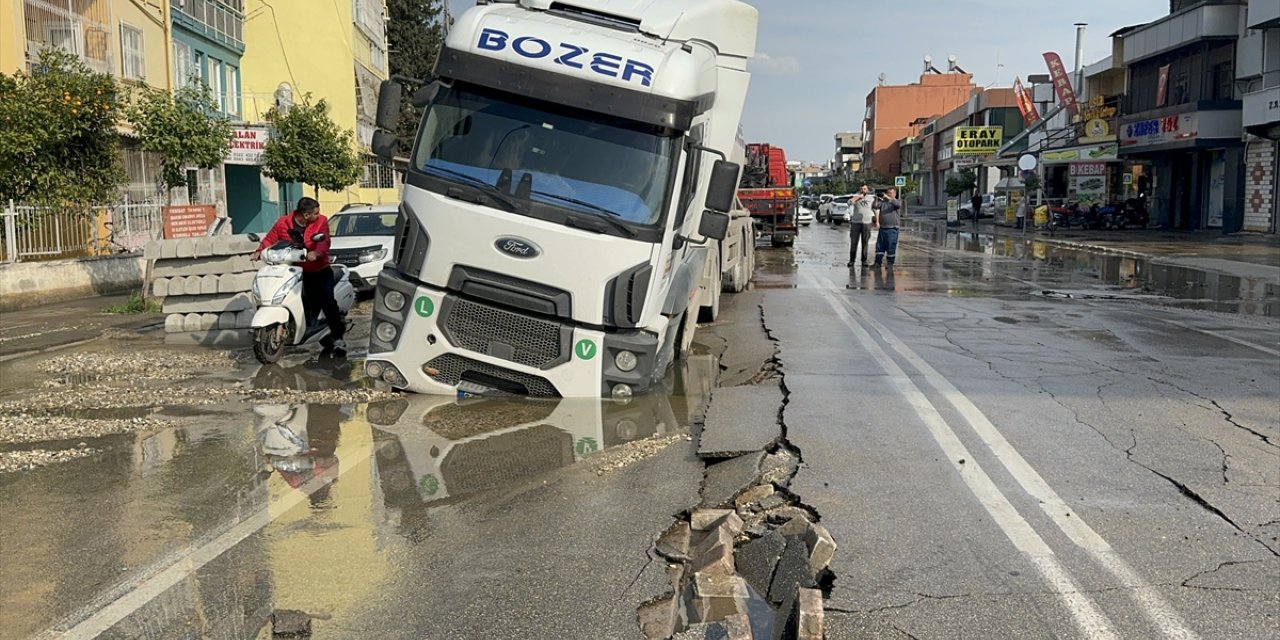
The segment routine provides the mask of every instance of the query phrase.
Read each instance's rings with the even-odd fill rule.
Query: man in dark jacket
[[[322,310],[331,333],[321,341],[325,350],[346,351],[343,337],[345,330],[345,322],[334,296],[335,281],[329,258],[330,242],[328,219],[319,211],[319,204],[314,198],[302,197],[294,211],[280,218],[262,240],[257,250],[252,254],[251,259],[257,261],[263,250],[281,241],[307,249],[305,260],[297,265],[303,270],[303,300],[307,325],[312,324]],[[312,239],[317,234],[324,234],[324,239],[317,242]]]
[[[973,218],[973,226],[975,230],[979,227],[979,219],[981,214],[983,199],[981,195],[975,191],[975,192],[971,199],[971,206]]]

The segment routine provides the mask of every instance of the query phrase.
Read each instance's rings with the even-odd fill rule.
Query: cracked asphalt
[[[828,638],[1273,638],[1280,623],[1280,327],[1275,283],[1125,266],[1107,257],[1024,242],[1020,237],[947,233],[933,226],[907,229],[894,271],[847,268],[847,229],[816,225],[803,231],[794,251],[760,250],[754,289],[726,300],[719,321],[699,334],[699,353],[672,373],[670,393],[621,404],[594,401],[458,403],[451,399],[388,396],[358,382],[358,366],[300,355],[279,368],[162,346],[146,318],[70,329],[81,312],[68,306],[0,331],[0,429],[14,432],[0,447],[17,469],[0,476],[0,637],[147,638],[187,637],[270,638],[273,616],[309,621],[314,638],[403,637],[640,638],[635,607],[668,588],[667,566],[649,548],[674,519],[699,503],[704,474],[696,437],[714,387],[779,384],[781,436],[804,460],[789,487],[840,545],[825,588]],[[171,355],[171,367],[145,367]]]

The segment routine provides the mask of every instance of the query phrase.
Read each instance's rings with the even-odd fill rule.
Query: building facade
[[[861,170],[863,154],[863,134],[859,132],[843,132],[835,134],[835,152],[831,166],[835,173],[848,175],[855,174]]]
[[[1229,233],[1244,228],[1244,145],[1242,141],[1242,104],[1235,86],[1237,42],[1246,7],[1242,0],[1175,2],[1170,15],[1122,34],[1123,57],[1128,77],[1127,90],[1119,123],[1119,157],[1142,166],[1142,174],[1151,176],[1148,205],[1153,218],[1163,227],[1187,230],[1217,228]]]
[[[366,167],[360,182],[340,192],[320,192],[323,212],[332,213],[351,203],[398,203],[398,179],[389,164],[374,157],[368,150],[374,129],[379,83],[389,76],[383,0],[358,0],[334,3],[318,11],[310,2],[270,3],[260,0],[245,0],[244,38],[246,43],[241,78],[243,109],[237,135],[253,141],[269,135],[265,115],[272,107],[325,99],[332,119],[340,128],[355,133],[355,143]],[[230,215],[234,232],[263,230],[303,194],[302,185],[280,185],[261,174],[261,152],[239,154],[227,167]]]
[[[1243,90],[1242,121],[1245,132],[1244,172],[1245,176],[1243,229],[1247,231],[1275,233],[1280,225],[1280,171],[1276,170],[1280,162],[1280,3],[1255,0],[1248,4],[1244,31],[1239,41],[1236,75],[1237,85]]]
[[[915,84],[893,85],[880,84],[867,95],[863,134],[863,167],[872,169],[880,175],[889,176],[897,175],[901,170],[900,141],[914,134],[925,120],[948,113],[968,100],[976,87],[973,83],[971,74],[962,71],[952,63],[950,70],[945,73],[937,71],[926,61],[926,70]]]

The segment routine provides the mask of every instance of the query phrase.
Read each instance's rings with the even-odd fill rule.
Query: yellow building
[[[58,47],[75,54],[91,69],[112,75],[126,87],[148,86],[169,90],[172,86],[170,51],[171,33],[169,3],[165,0],[0,0],[0,72],[28,71],[41,50],[47,47]],[[130,179],[125,191],[135,200],[154,196],[156,191],[155,168],[128,135],[128,129],[122,129],[122,157]]]
[[[341,192],[321,192],[322,211],[330,214],[351,203],[398,203],[400,186],[389,166],[368,152],[374,128],[378,84],[389,76],[383,0],[360,0],[329,3],[244,1],[243,53],[241,64],[242,117],[249,137],[265,128],[265,113],[274,106],[299,102],[309,95],[311,101],[327,100],[333,120],[340,128],[352,131],[366,169],[361,181]],[[263,230],[303,193],[301,185],[280,186],[262,175],[256,166],[227,166],[228,209],[235,232]]]

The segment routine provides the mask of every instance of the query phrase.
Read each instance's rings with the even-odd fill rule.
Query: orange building
[[[900,142],[910,136],[919,134],[920,127],[925,121],[948,113],[968,100],[976,88],[969,73],[954,70],[945,74],[931,68],[920,76],[919,82],[906,85],[878,85],[868,94],[866,103],[865,134],[863,154],[863,166],[872,168],[881,175],[891,176],[901,173]]]

